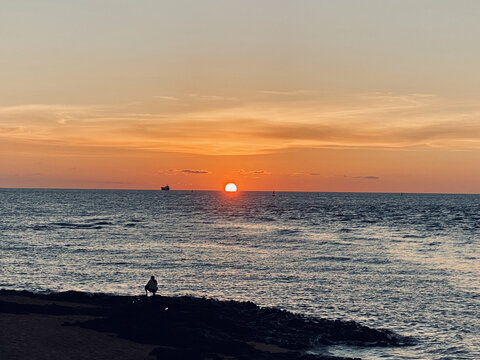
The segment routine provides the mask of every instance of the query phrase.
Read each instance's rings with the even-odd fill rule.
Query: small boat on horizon
[[[165,185],[167,186],[162,186],[161,189],[163,191],[169,191],[170,189],[169,185]]]

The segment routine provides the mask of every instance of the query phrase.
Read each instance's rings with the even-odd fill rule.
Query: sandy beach
[[[357,345],[396,346],[404,344],[405,340],[393,333],[368,328],[355,323],[316,319],[308,319],[279,309],[261,308],[250,302],[221,301],[189,297],[148,297],[113,296],[72,292],[44,295],[6,290],[0,290],[0,346],[3,359],[120,359],[305,359],[341,359],[327,355],[308,354],[309,348],[315,344],[351,343]]]
[[[83,303],[49,300],[27,295],[1,295],[0,300],[0,347],[3,359],[99,359],[155,359],[155,357],[148,354],[155,348],[155,345],[142,344],[120,338],[114,334],[104,333],[76,326],[65,326],[65,324],[85,321],[96,317],[88,315],[74,315],[82,309],[89,310],[96,308],[92,305]],[[72,310],[72,314],[56,315],[49,313],[48,306],[56,306]]]

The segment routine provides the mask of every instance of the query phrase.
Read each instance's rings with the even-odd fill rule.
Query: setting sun
[[[237,187],[236,184],[232,183],[228,183],[227,185],[226,183],[225,190],[227,192],[235,192],[237,191]]]

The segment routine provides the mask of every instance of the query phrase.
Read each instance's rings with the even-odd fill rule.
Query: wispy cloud
[[[272,174],[268,171],[264,170],[248,170],[241,169],[239,170],[234,171],[234,172],[239,174],[248,176],[249,175],[268,175]]]
[[[20,133],[25,130],[23,126],[3,126],[1,127],[0,128],[0,134],[9,134]]]
[[[288,96],[299,96],[309,94],[315,94],[319,92],[315,91],[303,90],[285,91],[265,90],[260,90],[259,92],[260,94],[269,95]]]
[[[188,169],[184,169],[180,171],[181,173],[194,174],[210,174],[210,172],[206,170],[194,170]]]
[[[167,170],[158,172],[160,173],[168,175],[185,174],[211,174],[211,172],[207,170],[203,170],[187,169],[169,169]]]
[[[358,179],[373,180],[378,180],[381,178],[377,176],[353,176],[352,178]]]
[[[236,101],[240,99],[237,97],[228,96],[220,95],[203,95],[192,93],[193,94],[189,94],[189,97],[197,99],[205,100],[218,101]]]
[[[152,96],[152,98],[157,99],[171,101],[178,101],[179,99],[179,98],[172,96],[157,95],[153,95],[155,96]]]

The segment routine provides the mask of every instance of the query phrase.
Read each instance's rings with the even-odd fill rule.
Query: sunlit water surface
[[[141,294],[150,275],[156,275],[163,295],[189,294],[227,299],[250,300],[261,305],[279,307],[300,313],[334,319],[355,320],[376,328],[387,328],[416,339],[413,346],[397,348],[356,348],[341,346],[311,350],[367,359],[480,359],[480,196],[469,195],[365,194],[333,193],[282,193],[242,192],[235,194],[216,192],[69,190],[0,190],[0,257],[1,265],[0,288],[46,291],[78,290],[119,294]]]

